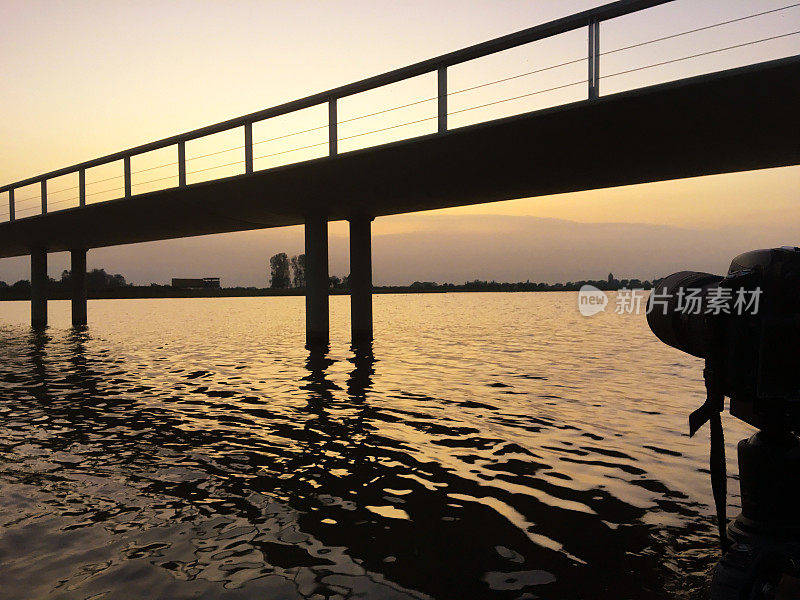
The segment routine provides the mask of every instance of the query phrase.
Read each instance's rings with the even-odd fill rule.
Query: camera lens
[[[702,272],[682,271],[668,276],[656,284],[648,300],[648,308],[647,321],[652,331],[662,342],[675,348],[701,358],[707,357],[711,346],[711,331],[705,314],[706,300],[711,289],[716,288],[723,277]],[[688,310],[687,302],[695,302],[698,310]]]

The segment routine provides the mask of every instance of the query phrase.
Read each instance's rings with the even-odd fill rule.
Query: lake
[[[702,361],[660,344],[642,317],[609,312],[586,318],[577,311],[577,293],[376,294],[374,301],[376,339],[371,349],[349,349],[349,298],[331,297],[331,346],[328,352],[304,350],[304,300],[293,297],[89,301],[89,330],[70,331],[68,302],[50,302],[51,327],[43,334],[30,331],[28,302],[0,302],[0,599],[236,598],[283,599],[692,599],[705,597],[718,551],[708,470],[708,429],[688,438],[688,414],[703,402]],[[731,515],[738,505],[735,444],[753,430],[725,414]]]

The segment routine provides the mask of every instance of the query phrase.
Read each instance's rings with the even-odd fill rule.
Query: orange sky
[[[277,104],[601,4],[587,0],[537,1],[466,1],[214,2],[62,3],[1,0],[0,13],[5,32],[0,41],[0,75],[7,84],[0,98],[0,182],[9,182]],[[785,168],[458,208],[428,214],[380,218],[374,225],[375,236],[414,236],[430,229],[472,231],[482,241],[483,215],[528,216],[576,222],[571,235],[586,235],[580,224],[614,223],[666,225],[694,231],[728,229],[762,232],[753,242],[775,245],[795,243],[781,227],[800,224],[800,168]],[[200,265],[230,250],[229,261],[220,266],[223,283],[263,284],[265,256],[244,263],[237,252],[256,235],[264,252],[302,249],[302,233],[296,229],[224,236],[205,245],[183,240],[168,243],[161,270],[141,270],[140,264],[149,251],[141,247],[92,251],[89,264],[131,274],[142,283],[165,280],[190,268],[181,257],[190,247]],[[671,4],[602,25],[601,52],[635,43],[791,4],[790,0],[678,0]],[[799,7],[602,58],[601,75],[800,29]],[[451,92],[586,56],[584,29],[450,70]],[[601,81],[601,92],[606,93],[800,52],[800,35]],[[451,97],[450,109],[457,110],[585,78],[585,63],[578,64]],[[275,136],[325,124],[324,110],[310,110],[255,127],[258,157],[325,140],[324,129],[278,142],[265,142]],[[432,96],[436,92],[433,77],[425,77],[340,102],[340,120]],[[578,86],[452,116],[450,123],[456,126],[583,98],[585,87]],[[469,272],[469,266],[443,261],[440,269],[430,272],[430,260],[398,268],[390,261],[376,263],[376,282],[403,283],[407,277],[446,279]],[[514,269],[475,272],[474,277],[532,279],[579,278],[574,256],[546,272],[533,270],[525,256],[515,261],[514,248],[506,250]],[[434,106],[424,104],[341,127],[341,137],[431,116]],[[354,137],[339,144],[341,151],[432,131],[434,120],[384,133]],[[189,144],[189,158],[241,145],[241,132],[234,131]],[[163,167],[134,176],[135,193],[174,184],[174,167]],[[630,275],[643,277],[669,265],[653,261],[650,269],[623,247],[607,259],[622,269],[647,269]],[[320,155],[324,146],[259,159],[257,169]],[[170,149],[134,159],[134,171],[175,161]],[[0,260],[0,279],[26,278],[26,260]],[[240,149],[192,161],[197,170],[239,160]],[[455,252],[432,235],[413,239],[432,255]],[[91,203],[120,195],[113,182],[94,184]],[[239,165],[190,174],[190,182],[235,173]],[[18,191],[20,210],[35,213],[35,189]],[[92,171],[89,183],[118,175],[120,164]],[[348,267],[332,247],[331,271],[345,273]],[[52,198],[62,208],[75,205],[68,192]],[[73,186],[71,178],[48,183],[50,191]],[[331,224],[332,240],[347,232],[344,224]],[[64,257],[53,256],[50,273],[59,273]],[[666,240],[661,255],[673,251]],[[487,251],[497,251],[489,237]]]

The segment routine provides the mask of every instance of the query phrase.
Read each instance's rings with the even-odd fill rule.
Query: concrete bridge
[[[371,221],[378,216],[486,202],[705,175],[800,164],[800,55],[608,95],[600,95],[600,23],[665,3],[671,0],[622,0],[361,81],[272,108],[0,187],[8,195],[9,221],[0,224],[0,257],[31,255],[32,326],[47,324],[47,252],[70,251],[73,288],[72,317],[74,326],[86,325],[86,252],[92,248],[192,236],[304,224],[307,263],[306,318],[308,342],[328,341],[328,221],[350,221],[351,311],[353,341],[372,338]],[[448,129],[448,67],[582,27],[588,31],[586,100],[456,129]],[[338,150],[337,100],[426,73],[438,74],[438,131],[433,134],[340,154]],[[321,104],[328,104],[328,156],[261,171],[253,170],[253,123]],[[186,142],[238,127],[243,133],[245,174],[186,185]],[[171,146],[177,149],[178,186],[134,196],[131,187],[131,157]],[[86,204],[86,169],[121,160],[124,166],[124,192],[118,199]],[[79,206],[53,212],[48,210],[47,181],[72,172],[79,175]],[[37,183],[41,190],[41,215],[16,219],[14,190]]]

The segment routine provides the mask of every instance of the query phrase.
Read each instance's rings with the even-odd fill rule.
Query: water
[[[89,302],[91,327],[85,334],[68,330],[68,303],[51,302],[51,328],[38,335],[27,329],[28,303],[0,303],[0,599],[236,598],[259,599],[576,599],[704,598],[718,550],[707,470],[708,432],[688,438],[687,414],[704,401],[700,361],[657,343],[641,317],[608,314],[581,318],[573,293],[464,294],[376,295],[374,352],[355,355],[348,349],[348,302],[344,296],[331,298],[332,345],[327,355],[303,350],[303,298],[121,300]],[[736,473],[734,443],[751,430],[729,417],[725,420],[730,473]],[[731,513],[738,502],[738,486],[731,476]]]

